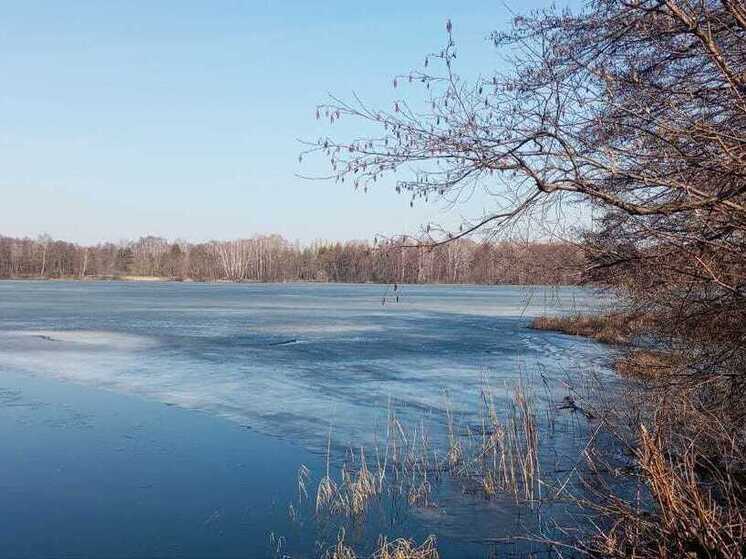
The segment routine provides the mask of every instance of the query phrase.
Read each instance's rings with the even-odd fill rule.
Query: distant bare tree
[[[182,241],[171,243],[159,238],[147,237],[131,242],[85,246],[50,240],[46,241],[47,256],[43,259],[44,245],[34,240],[0,237],[0,278],[18,278],[40,276],[44,267],[44,277],[63,277],[74,278],[143,275],[177,279],[212,280],[299,281],[437,283],[463,282],[495,284],[520,283],[561,285],[577,283],[583,260],[580,250],[571,244],[553,243],[477,243],[464,239],[439,247],[404,250],[398,242],[383,241],[373,245],[366,242],[326,243],[317,242],[307,247],[293,246],[280,236],[272,235],[232,241],[192,244]]]
[[[250,246],[247,240],[236,240],[230,241],[216,242],[212,243],[212,247],[222,266],[224,277],[232,281],[240,281],[248,277],[249,268],[251,264],[250,253]]]
[[[41,252],[41,264],[39,274],[42,278],[45,276],[47,268],[47,258],[48,254],[49,246],[53,239],[47,234],[43,234],[38,237],[37,244],[40,248]]]

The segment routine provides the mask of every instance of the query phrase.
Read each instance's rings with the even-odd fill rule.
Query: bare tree
[[[307,247],[292,245],[277,235],[193,245],[183,241],[169,242],[151,237],[115,245],[82,246],[49,239],[45,245],[33,240],[0,237],[0,278],[18,278],[40,276],[43,268],[44,277],[63,277],[74,278],[143,275],[177,279],[211,280],[302,281],[433,283],[486,283],[491,284],[522,283],[559,285],[577,283],[583,260],[581,250],[570,244],[533,242],[522,245],[514,243],[476,243],[464,238],[439,247],[421,247],[415,251],[403,249],[400,243],[391,240],[370,244],[366,242],[326,243],[317,242]]]
[[[53,239],[47,234],[43,234],[39,236],[37,242],[39,247],[41,251],[41,264],[39,273],[40,277],[44,277],[46,273],[47,263],[47,258],[49,246]]]
[[[315,115],[330,122],[351,118],[371,133],[351,138],[321,137],[303,153],[322,153],[330,162],[329,178],[366,190],[394,175],[395,191],[409,195],[410,203],[437,198],[455,200],[482,191],[493,201],[493,211],[466,221],[457,232],[426,226],[424,245],[434,248],[477,232],[503,233],[519,223],[546,221],[575,202],[593,209],[596,218],[590,228],[578,232],[589,260],[587,278],[621,292],[658,343],[677,351],[681,361],[666,379],[668,385],[650,428],[639,464],[660,507],[647,521],[617,498],[613,511],[620,512],[602,548],[591,550],[599,555],[654,557],[741,557],[746,551],[744,484],[746,357],[746,7],[742,0],[591,0],[580,13],[551,10],[516,18],[510,31],[492,33],[493,44],[510,60],[509,69],[471,81],[460,78],[456,71],[457,53],[451,21],[446,24],[447,40],[444,49],[424,57],[424,68],[394,78],[394,88],[421,88],[421,94],[400,95],[386,111],[367,106],[358,96],[349,101],[336,98],[318,107]],[[706,521],[697,506],[672,508],[671,502],[707,503],[718,520]],[[671,479],[684,479],[677,494],[665,493]],[[651,455],[671,470],[675,476],[651,467]],[[675,414],[667,410],[676,401]]]
[[[342,118],[359,119],[381,133],[347,140],[322,137],[307,150],[328,156],[332,178],[365,189],[395,173],[395,188],[415,200],[437,197],[452,199],[484,190],[494,201],[495,211],[465,222],[458,232],[426,227],[426,244],[437,246],[482,230],[503,231],[525,217],[545,217],[548,212],[578,201],[597,209],[600,216],[588,236],[593,278],[627,288],[638,304],[670,318],[659,323],[676,329],[672,334],[713,339],[712,323],[723,324],[718,344],[742,345],[746,335],[746,42],[746,12],[741,2],[708,0],[703,2],[594,0],[582,14],[547,12],[516,18],[512,30],[491,35],[496,47],[509,49],[513,69],[471,82],[461,79],[455,71],[457,51],[451,23],[446,24],[447,46],[425,58],[425,67],[394,79],[395,87],[422,87],[420,100],[397,98],[389,110],[372,109],[357,98],[351,103],[337,99],[317,108],[317,116],[333,123]],[[680,291],[688,291],[686,310],[681,305]]]
[[[251,264],[249,243],[245,240],[236,240],[234,241],[215,242],[211,245],[221,264],[223,269],[224,277],[232,281],[240,281],[248,277],[249,268]]]

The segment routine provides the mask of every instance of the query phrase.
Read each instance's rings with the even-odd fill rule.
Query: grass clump
[[[375,551],[369,558],[374,559],[439,559],[439,554],[437,550],[435,537],[431,535],[421,544],[405,538],[398,538],[390,541],[383,535],[379,540]],[[359,559],[354,549],[345,542],[345,533],[343,529],[339,534],[337,544],[325,554],[324,559]]]
[[[418,545],[414,542],[408,539],[400,538],[389,542],[384,536],[379,542],[379,547],[374,556],[375,559],[439,559],[439,555],[436,546],[435,537],[429,536],[422,544]]]
[[[534,319],[531,324],[531,329],[557,331],[572,335],[588,337],[604,343],[613,344],[629,344],[641,326],[642,319],[638,316],[621,313],[609,313],[597,315],[576,314],[564,316],[541,316]]]
[[[644,332],[648,322],[639,315],[619,313],[607,313],[609,314],[591,315],[576,314],[565,316],[543,316],[535,318],[530,326],[534,329],[556,331],[572,335],[587,337],[608,344],[634,346],[635,338]],[[621,376],[652,380],[657,379],[664,379],[672,375],[676,370],[685,366],[683,354],[672,351],[663,351],[659,349],[643,348],[632,348],[614,362],[614,368]]]
[[[638,503],[620,497],[613,492],[606,492],[602,502],[585,503],[585,509],[596,511],[599,528],[593,536],[581,540],[576,549],[589,556],[619,559],[630,557],[645,559],[709,558],[728,559],[739,559],[746,556],[746,518],[744,498],[737,479],[729,469],[712,463],[691,438],[668,432],[652,431],[640,425],[638,445],[633,451],[639,476],[652,502],[651,506],[641,509]]]
[[[637,349],[629,352],[614,363],[614,368],[620,375],[628,377],[636,377],[644,379],[662,379],[670,376],[681,364],[682,358],[674,353],[655,350],[645,349]]]

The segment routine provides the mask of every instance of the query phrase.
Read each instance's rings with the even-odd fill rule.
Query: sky
[[[463,73],[488,73],[502,62],[486,37],[492,30],[508,27],[513,11],[542,7],[543,2],[409,0],[364,2],[334,1],[47,1],[4,2],[0,31],[0,235],[34,237],[44,232],[55,238],[84,243],[133,239],[146,235],[201,241],[277,233],[292,241],[371,239],[375,235],[414,233],[427,221],[446,223],[489,209],[489,200],[476,197],[463,206],[448,208],[440,203],[410,207],[408,198],[394,194],[394,178],[383,181],[365,195],[344,184],[304,180],[297,175],[325,173],[326,162],[319,159],[299,163],[300,140],[311,140],[334,131],[314,118],[315,106],[332,94],[349,99],[354,91],[370,105],[388,108],[400,92],[392,90],[392,77],[420,66],[425,55],[442,47],[446,19],[452,19]]]

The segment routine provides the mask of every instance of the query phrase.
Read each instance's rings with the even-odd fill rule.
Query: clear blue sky
[[[413,232],[425,220],[448,221],[439,205],[410,209],[407,198],[395,196],[392,181],[381,183],[373,193],[356,193],[347,185],[303,181],[294,174],[322,172],[322,162],[298,165],[299,138],[313,139],[329,130],[313,118],[314,107],[331,92],[344,97],[355,91],[373,105],[390,106],[392,76],[418,66],[424,55],[442,46],[445,19],[452,18],[461,62],[466,73],[489,69],[500,63],[486,36],[495,28],[504,28],[513,17],[500,1],[389,0],[370,2],[330,1],[47,1],[5,2],[0,24],[0,234],[22,236],[47,232],[57,238],[82,242],[114,241],[149,234],[195,241],[276,232],[293,241],[364,239],[379,233]],[[541,7],[544,2],[510,2],[518,10]],[[463,213],[478,211],[488,200],[473,200]]]

